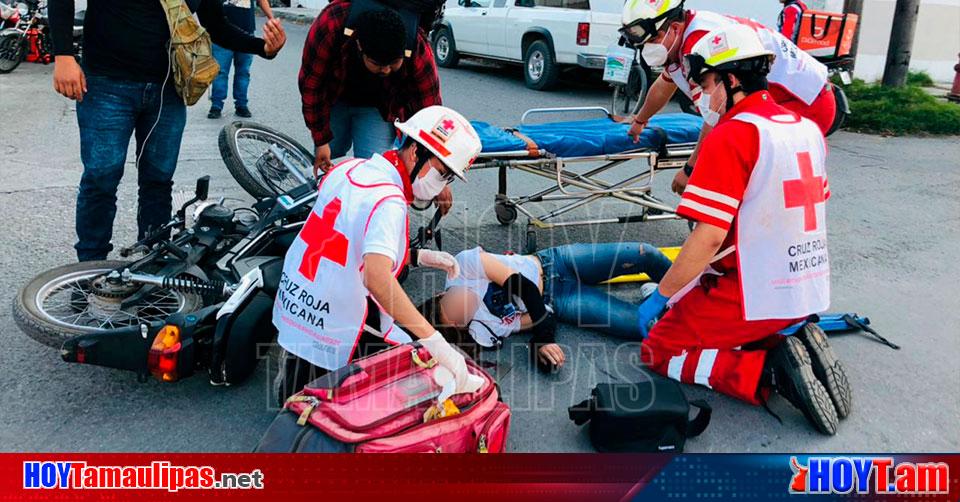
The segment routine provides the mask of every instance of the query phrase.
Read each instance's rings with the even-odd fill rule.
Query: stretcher
[[[512,224],[522,212],[528,219],[525,251],[531,253],[537,249],[536,231],[559,227],[678,219],[674,207],[663,202],[651,193],[654,176],[658,170],[682,168],[692,154],[702,126],[702,119],[688,114],[664,114],[653,117],[636,144],[627,134],[630,124],[617,121],[603,107],[534,108],[525,112],[518,127],[502,128],[483,122],[473,122],[483,145],[482,152],[471,169],[498,169],[498,187],[494,207],[497,220],[504,225]],[[558,217],[599,200],[612,198],[640,208],[639,214],[634,211],[624,216],[564,219]],[[526,195],[508,196],[508,170],[517,170],[552,180],[552,186]],[[601,179],[602,175],[619,166],[636,160],[637,168],[622,170],[626,176],[619,180]],[[558,114],[591,117],[578,120],[534,123],[538,119]],[[539,214],[524,206],[545,202],[557,202]]]

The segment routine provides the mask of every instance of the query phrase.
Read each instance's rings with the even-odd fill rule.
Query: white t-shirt
[[[527,312],[521,300],[509,297],[504,289],[488,279],[481,260],[482,247],[477,247],[457,253],[456,258],[460,267],[460,275],[455,279],[447,280],[446,289],[453,287],[464,287],[478,298],[478,307],[468,327],[470,334],[479,345],[486,347],[495,346],[498,341],[521,329],[521,316]],[[536,260],[532,256],[490,254],[496,259],[535,284],[540,285],[540,271]]]
[[[408,245],[406,221],[406,213],[405,202],[399,199],[394,198],[385,200],[374,210],[367,225],[362,248],[362,255],[373,253],[387,256],[392,260],[395,266],[403,259]]]

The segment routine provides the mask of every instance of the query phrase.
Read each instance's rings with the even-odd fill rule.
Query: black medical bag
[[[712,408],[703,400],[688,401],[677,382],[651,374],[650,380],[636,383],[601,383],[594,388],[590,398],[567,409],[570,417],[578,426],[590,421],[589,435],[593,446],[600,452],[682,452],[687,438],[694,437],[702,433],[710,422]],[[699,410],[695,418],[689,419],[691,405]]]

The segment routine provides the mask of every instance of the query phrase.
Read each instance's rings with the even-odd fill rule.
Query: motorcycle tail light
[[[178,377],[177,370],[179,353],[181,348],[180,329],[174,325],[164,325],[154,339],[148,355],[148,367],[152,375],[159,380],[165,382],[169,382],[176,381]]]
[[[577,45],[584,46],[589,45],[589,40],[590,24],[588,23],[582,22],[577,24],[577,36],[576,34]]]

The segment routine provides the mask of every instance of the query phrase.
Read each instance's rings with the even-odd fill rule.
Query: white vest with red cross
[[[809,54],[801,50],[794,44],[780,34],[750,19],[728,16],[706,11],[696,11],[685,30],[681,44],[696,31],[711,31],[736,23],[750,26],[758,33],[765,48],[775,53],[775,60],[767,77],[769,82],[783,87],[808,105],[812,104],[820,94],[828,80],[828,69]],[[672,65],[666,70],[673,81],[683,93],[697,104],[702,90],[699,86],[691,86],[682,70],[682,65]]]
[[[273,322],[279,332],[278,342],[284,349],[316,366],[331,370],[343,367],[351,360],[367,318],[369,292],[363,282],[362,267],[363,263],[362,246],[372,214],[381,203],[390,199],[398,199],[406,203],[402,187],[393,180],[397,168],[378,154],[371,159],[346,161],[326,174],[320,186],[317,201],[305,224],[287,252],[273,312]],[[402,343],[410,341],[409,336],[393,324],[393,320],[381,308],[379,331],[387,342]],[[405,258],[395,265],[397,275],[406,261],[409,245],[407,238],[397,244],[398,255]]]
[[[750,176],[736,219],[737,254],[745,320],[778,319],[795,319],[824,311],[829,307],[830,289],[830,271],[827,242],[825,200],[830,196],[825,167],[826,148],[822,133],[814,122],[791,115],[777,115],[767,118],[752,113],[740,113],[732,119],[752,124],[758,128],[760,141],[758,160]]]

